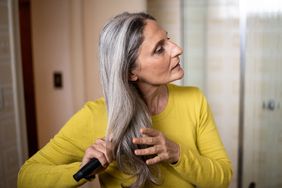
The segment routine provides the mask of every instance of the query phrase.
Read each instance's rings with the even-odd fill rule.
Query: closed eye
[[[162,54],[165,50],[165,45],[168,39],[169,41],[170,39],[171,38],[167,37],[163,39],[158,42],[157,43],[155,46],[154,51],[153,49],[153,54],[157,54],[158,55]],[[167,36],[167,33],[166,34]]]
[[[164,50],[165,50],[163,46],[158,46],[160,47],[157,47],[154,53],[156,54],[160,54],[164,52]]]

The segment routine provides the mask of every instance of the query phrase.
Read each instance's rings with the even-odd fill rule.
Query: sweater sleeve
[[[89,108],[86,106],[73,116],[53,139],[29,159],[24,164],[21,168],[18,175],[18,188],[57,187],[76,187],[86,182],[84,179],[77,182],[73,179],[73,176],[79,168],[85,149],[91,145],[94,139],[93,116]]]
[[[180,144],[180,159],[176,164],[172,165],[180,176],[198,187],[205,188],[227,188],[231,180],[232,174],[232,166],[230,161],[225,150],[214,122],[211,111],[206,100],[204,96],[200,92],[200,96],[198,101],[200,105],[196,110],[197,121],[196,130],[196,149],[186,148]]]

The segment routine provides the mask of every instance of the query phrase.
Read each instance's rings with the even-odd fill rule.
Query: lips
[[[178,67],[179,66],[180,66],[179,62],[171,69],[174,69]]]

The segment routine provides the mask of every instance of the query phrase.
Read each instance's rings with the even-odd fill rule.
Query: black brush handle
[[[78,182],[80,179],[89,177],[89,176],[93,171],[102,166],[98,159],[94,158],[92,159],[85,165],[75,174],[73,176],[74,179]]]

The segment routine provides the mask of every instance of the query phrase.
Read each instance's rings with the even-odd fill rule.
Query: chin
[[[171,82],[172,82],[182,79],[184,77],[184,73],[180,75],[171,80]]]
[[[174,81],[177,80],[179,80],[183,78],[184,76],[184,71],[181,67],[181,70],[178,72]]]

